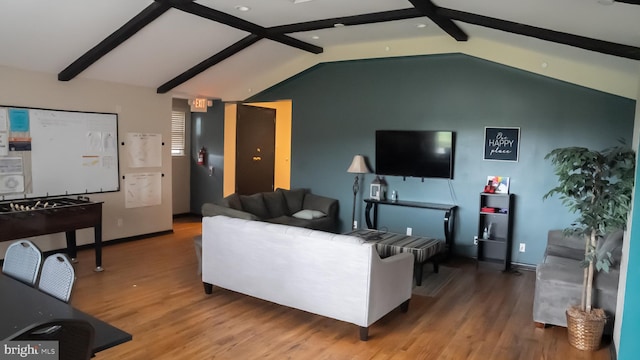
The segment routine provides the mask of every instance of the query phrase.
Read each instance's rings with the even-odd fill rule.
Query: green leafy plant
[[[611,253],[598,257],[595,246],[606,234],[618,229],[625,229],[631,202],[635,171],[635,152],[623,145],[597,151],[581,147],[556,148],[544,157],[551,160],[558,178],[558,185],[546,193],[543,199],[556,195],[571,212],[579,215],[570,228],[564,229],[566,233],[585,237],[585,257],[582,263],[584,271],[583,289],[581,303],[581,310],[590,313],[592,308],[592,290],[594,269],[608,272],[611,265]]]

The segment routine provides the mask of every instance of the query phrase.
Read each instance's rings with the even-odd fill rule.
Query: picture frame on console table
[[[519,158],[520,127],[485,127],[484,140],[484,160],[507,161],[512,161],[517,162]]]

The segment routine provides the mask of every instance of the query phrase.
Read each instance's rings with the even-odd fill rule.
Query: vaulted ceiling
[[[217,97],[226,87],[290,61],[303,54],[317,56],[335,47],[382,41],[392,45],[399,40],[444,37],[453,42],[467,42],[479,37],[521,45],[536,39],[537,46],[560,46],[578,49],[576,54],[592,53],[640,61],[640,0],[491,0],[475,1],[453,0],[276,0],[59,0],[55,1],[21,0],[2,5],[0,19],[0,65],[55,74],[60,81],[72,81],[78,77],[118,82],[155,88],[158,93],[170,92]]]

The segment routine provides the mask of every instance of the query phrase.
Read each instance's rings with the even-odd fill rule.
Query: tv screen
[[[385,175],[428,178],[444,178],[453,179],[455,137],[455,133],[450,131],[417,131],[395,130],[376,130],[376,174]]]

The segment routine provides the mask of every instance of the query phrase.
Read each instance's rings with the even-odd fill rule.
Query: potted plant
[[[544,195],[543,200],[557,194],[562,202],[572,212],[578,214],[578,218],[564,233],[585,237],[585,256],[581,264],[584,268],[583,290],[580,306],[573,306],[566,310],[570,344],[584,350],[596,350],[599,346],[606,319],[603,309],[592,309],[592,290],[594,271],[609,271],[611,254],[599,257],[596,251],[597,243],[607,234],[615,230],[626,228],[627,218],[630,207],[635,173],[635,154],[633,150],[623,145],[597,151],[581,147],[556,148],[544,157],[551,160],[558,178],[558,184]],[[589,333],[596,334],[589,340]]]

